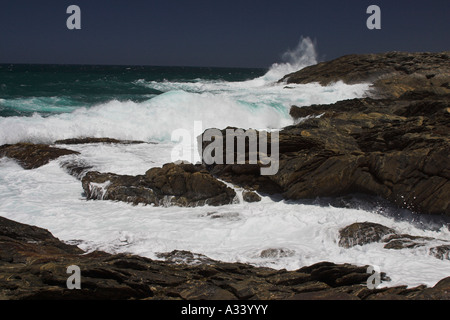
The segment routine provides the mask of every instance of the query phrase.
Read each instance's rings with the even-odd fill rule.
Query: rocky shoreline
[[[29,300],[45,300],[49,299],[68,300],[78,299],[89,300],[110,300],[138,299],[155,300],[393,300],[419,300],[450,299],[450,277],[442,280],[432,288],[421,286],[409,289],[404,286],[369,289],[367,285],[368,278],[367,267],[323,262],[294,271],[278,270],[267,268],[260,268],[240,263],[228,263],[211,260],[204,256],[182,251],[175,251],[161,255],[167,261],[157,261],[133,255],[119,254],[114,255],[99,251],[86,253],[73,245],[63,243],[46,230],[36,227],[22,224],[0,217],[0,299]],[[73,264],[80,268],[80,289],[68,289],[67,284],[68,275],[67,268]],[[388,275],[380,273],[382,283],[389,280]]]
[[[450,217],[450,53],[392,53],[373,55],[352,55],[306,68],[285,77],[282,81],[288,83],[318,82],[324,85],[337,81],[349,83],[373,82],[371,97],[342,101],[330,105],[292,106],[290,113],[296,123],[279,131],[279,172],[272,176],[260,176],[261,164],[219,165],[166,164],[161,168],[152,168],[143,175],[131,176],[91,171],[92,167],[88,164],[71,161],[61,163],[65,170],[80,180],[87,199],[124,201],[133,204],[192,206],[229,204],[236,200],[236,192],[222,181],[244,188],[243,199],[249,202],[260,201],[259,195],[279,195],[288,200],[301,200],[327,196],[332,198],[359,193],[380,197],[394,205],[420,214]],[[86,253],[75,246],[63,243],[46,230],[22,224],[0,217],[0,299],[126,299],[243,300],[330,299],[334,300],[373,299],[450,299],[450,278],[443,279],[431,289],[423,286],[414,288],[398,287],[369,290],[367,266],[340,265],[324,262],[295,271],[275,270],[236,263],[219,262],[194,253],[178,251],[161,255],[167,261],[156,261],[136,256],[98,252]],[[449,260],[450,245],[447,241],[406,235],[381,225],[361,223],[341,229],[339,245],[344,248],[382,241],[386,250],[397,250],[428,245],[430,255],[443,260]],[[32,170],[62,156],[79,153],[62,147],[73,144],[94,143],[137,144],[143,141],[123,141],[106,138],[81,138],[57,141],[52,145],[22,143],[0,146],[0,156],[15,159],[25,170]],[[69,290],[66,286],[68,265],[78,265],[82,271],[82,290]],[[389,275],[382,274],[382,281],[388,283]]]

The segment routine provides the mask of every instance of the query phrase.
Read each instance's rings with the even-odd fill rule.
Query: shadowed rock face
[[[296,120],[297,124],[284,128],[279,134],[279,147],[280,153],[278,173],[272,176],[259,176],[259,165],[210,165],[209,170],[220,178],[246,188],[271,193],[280,192],[286,200],[313,199],[317,197],[334,197],[354,193],[363,193],[379,196],[399,206],[420,213],[450,215],[450,137],[450,112],[449,95],[438,95],[423,91],[405,95],[398,99],[384,99],[378,100],[370,98],[341,101],[330,105],[317,105],[305,107],[292,107],[291,114]]]
[[[137,256],[122,254],[113,255],[102,252],[94,252],[87,254],[75,246],[64,244],[50,234],[47,230],[22,224],[0,217],[0,298],[17,300],[42,299],[63,299],[115,300],[136,299],[229,300],[283,300],[287,299],[310,300],[342,299],[347,300],[372,299],[449,299],[450,279],[444,279],[431,289],[421,286],[414,288],[397,287],[369,290],[366,285],[368,279],[367,266],[358,266],[323,262],[294,271],[278,270],[255,267],[239,263],[225,263],[184,251],[176,251],[159,255],[169,261],[157,261]],[[73,264],[80,268],[80,289],[68,290],[67,285],[68,274],[67,268]],[[389,281],[388,277],[382,273],[381,277],[382,281]]]
[[[8,144],[0,146],[0,157],[8,157],[14,159],[25,169],[33,169],[37,168],[46,164],[50,161],[60,157],[60,156],[72,154],[79,154],[78,152],[70,150],[60,148],[50,147],[49,145],[41,144],[21,143],[12,145],[8,145]]]
[[[195,166],[191,164],[175,164],[171,163],[165,165],[161,168],[153,168],[147,171],[145,175],[131,176],[108,173],[88,172],[82,179],[82,183],[87,199],[108,200],[115,200],[139,204],[137,203],[160,205],[174,205],[190,207],[208,205],[216,206],[232,203],[236,195],[235,191],[216,179],[201,166]]]
[[[318,81],[322,85],[327,85],[334,82],[342,81],[348,84],[353,84],[366,82],[373,83],[373,89],[379,95],[385,97],[398,97],[407,92],[419,90],[424,90],[439,94],[450,94],[450,52],[432,53],[415,53],[391,52],[389,53],[354,55],[347,55],[334,60],[307,67],[301,70],[285,76],[279,81],[290,83],[304,84]]]

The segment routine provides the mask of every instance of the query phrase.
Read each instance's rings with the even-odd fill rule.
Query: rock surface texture
[[[125,201],[133,204],[170,205],[182,206],[223,205],[234,203],[236,192],[221,180],[243,188],[242,198],[248,202],[261,201],[260,195],[281,195],[284,199],[299,200],[327,197],[335,198],[358,193],[381,197],[398,206],[418,213],[450,216],[450,53],[405,53],[393,52],[383,54],[351,55],[305,68],[283,78],[281,82],[298,84],[316,82],[326,85],[340,80],[350,84],[365,82],[373,84],[370,97],[343,101],[328,105],[292,106],[290,113],[296,123],[279,131],[279,153],[277,174],[264,176],[260,174],[261,163],[197,165],[173,163],[149,170],[143,175],[131,176],[97,172],[74,151],[41,144],[20,143],[0,146],[0,156],[15,159],[24,169],[34,169],[62,156],[74,155],[61,161],[60,166],[81,181],[87,199]],[[429,300],[450,299],[450,278],[443,279],[432,288],[421,286],[415,288],[395,287],[369,290],[367,266],[323,262],[294,271],[260,268],[240,263],[227,263],[216,261],[202,255],[184,251],[162,252],[157,255],[163,262],[131,255],[100,252],[86,253],[74,245],[63,243],[46,230],[16,222],[0,217],[0,299],[83,299],[274,300],[327,300],[390,299]],[[443,261],[449,259],[450,245],[448,241],[402,234],[383,225],[366,222],[353,224],[340,230],[339,244],[343,249],[378,242],[387,250],[406,250],[419,247],[428,248],[428,253]],[[135,144],[141,141],[122,141],[106,138],[80,138],[59,141],[55,144],[108,143]],[[75,264],[81,269],[81,290],[67,289],[67,268]],[[272,248],[261,251],[261,257],[275,258],[293,255],[287,248]],[[390,275],[382,274],[382,283],[388,283]],[[267,150],[271,150],[271,136],[269,132]],[[211,211],[211,219],[221,215]]]
[[[450,90],[448,84],[450,80],[450,61],[448,53],[428,54],[387,53],[389,54],[347,56],[331,61],[308,67],[287,76],[282,80],[291,83],[319,82],[324,85],[341,80],[348,83],[374,82],[374,97],[340,101],[331,105],[292,106],[290,113],[295,121],[294,125],[283,128],[279,134],[279,171],[274,175],[261,177],[259,164],[234,165],[211,165],[208,170],[222,179],[248,189],[272,194],[281,193],[285,199],[299,200],[320,197],[334,197],[357,193],[369,194],[381,197],[400,207],[420,213],[450,216]],[[203,149],[210,143],[204,142]]]
[[[422,300],[441,299],[450,299],[450,278],[443,279],[432,288],[421,286],[413,288],[399,287],[368,289],[367,284],[368,277],[367,266],[359,266],[323,262],[294,271],[278,270],[259,268],[244,264],[219,262],[189,252],[177,251],[161,255],[168,261],[157,261],[137,256],[121,254],[112,255],[102,252],[93,252],[86,254],[76,246],[64,244],[44,229],[19,223],[0,217],[0,299],[26,300],[43,299],[123,300],[127,299],[202,300],[329,300],[412,299]],[[67,289],[67,280],[71,274],[67,272],[67,267],[75,265],[80,268],[80,289]],[[381,274],[382,281],[388,281],[388,275]]]
[[[348,84],[364,83],[372,83],[376,94],[380,96],[397,98],[407,92],[424,90],[438,94],[450,94],[450,51],[438,53],[416,53],[392,52],[379,54],[349,55],[330,61],[320,63],[285,76],[281,81],[289,83],[305,84],[306,83],[317,82],[323,85],[327,85],[334,82],[342,81]]]
[[[235,191],[216,179],[201,166],[195,166],[191,164],[172,164],[165,164],[162,168],[153,168],[147,171],[145,175],[131,176],[108,173],[88,172],[82,179],[83,188],[88,199],[105,200],[114,200],[128,202],[135,204],[171,205],[175,205],[188,207],[208,205],[215,206],[232,203],[236,195]]]
[[[78,152],[66,149],[52,147],[48,145],[43,144],[19,143],[18,144],[10,145],[7,144],[0,146],[0,157],[6,157],[11,158],[15,160],[25,169],[34,169],[44,165],[55,159],[65,155],[74,154],[79,154]]]

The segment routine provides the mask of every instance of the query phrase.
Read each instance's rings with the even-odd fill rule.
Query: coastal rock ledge
[[[228,263],[206,259],[188,252],[176,251],[162,255],[169,259],[165,261],[157,261],[137,256],[122,254],[111,254],[96,251],[87,254],[76,246],[63,243],[46,230],[0,217],[0,299],[14,300],[49,299],[62,300],[66,299],[105,300],[146,299],[167,300],[373,300],[407,300],[450,300],[450,278],[443,279],[431,288],[420,286],[413,288],[407,288],[403,286],[370,290],[367,286],[368,274],[367,267],[323,262],[294,271],[278,270],[256,267],[240,263]],[[81,273],[81,290],[71,290],[67,289],[67,268],[72,265],[79,266]],[[198,257],[207,263],[188,264],[177,261],[188,261]],[[381,273],[382,284],[390,279]]]

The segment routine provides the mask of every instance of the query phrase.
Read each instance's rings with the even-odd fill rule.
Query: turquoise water
[[[49,114],[67,113],[81,107],[90,107],[97,104],[105,103],[112,100],[143,102],[164,92],[144,85],[142,83],[162,83],[166,82],[187,83],[193,83],[201,81],[220,81],[231,82],[244,81],[262,76],[268,70],[260,69],[216,68],[196,67],[111,66],[56,65],[0,65],[0,117],[21,116],[31,116],[34,112],[44,116]]]

